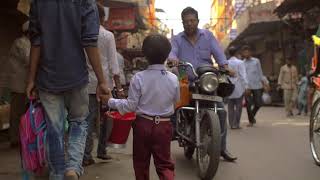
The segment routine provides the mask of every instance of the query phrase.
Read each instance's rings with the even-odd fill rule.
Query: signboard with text
[[[107,22],[107,29],[112,30],[130,30],[135,29],[136,25],[135,17],[136,13],[135,9],[133,8],[111,8],[110,11],[109,18]]]

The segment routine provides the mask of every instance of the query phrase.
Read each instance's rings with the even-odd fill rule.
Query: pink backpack
[[[41,103],[34,101],[30,101],[30,105],[26,113],[21,117],[20,124],[20,133],[21,149],[21,153],[22,165],[25,172],[23,176],[28,176],[29,173],[38,175],[42,174],[46,165],[45,151],[46,129],[46,124],[44,116],[44,110]],[[25,180],[29,178],[24,177]]]

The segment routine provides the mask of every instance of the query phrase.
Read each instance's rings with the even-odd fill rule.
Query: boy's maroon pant
[[[174,180],[174,164],[172,160],[170,154],[170,149],[172,134],[172,125],[170,121],[162,122],[158,124],[151,120],[145,119],[141,117],[137,117],[133,131],[133,163],[135,172],[136,180],[149,180],[149,170],[151,154],[153,156],[155,167],[160,180]]]

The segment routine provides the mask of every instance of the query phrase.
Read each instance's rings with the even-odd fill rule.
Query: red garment
[[[133,163],[135,172],[136,180],[149,180],[149,170],[151,154],[153,156],[155,167],[160,180],[174,180],[174,164],[172,160],[170,155],[171,147],[172,129],[172,125],[170,121],[165,122],[161,122],[158,124],[151,120],[145,119],[141,117],[137,117],[133,130]]]

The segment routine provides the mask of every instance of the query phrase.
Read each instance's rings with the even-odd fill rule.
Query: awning
[[[278,21],[272,21],[268,22],[251,23],[242,33],[238,35],[236,39],[230,43],[229,47],[233,45],[237,45],[247,43],[258,40],[263,39],[265,35],[270,33],[279,31],[283,23],[284,22]]]
[[[285,16],[285,15],[289,13],[293,13],[304,12],[315,7],[320,7],[320,1],[318,0],[285,0],[280,6],[276,8],[274,12],[281,18]]]
[[[242,13],[237,19],[237,31],[239,34],[234,41],[232,41],[230,45],[233,45],[244,42],[248,43],[255,40],[263,38],[266,34],[268,34],[272,32],[279,31],[279,28],[281,24],[280,19],[274,14],[274,10],[276,7],[276,5],[274,1],[269,2],[261,4],[251,7],[247,8],[247,10]]]

